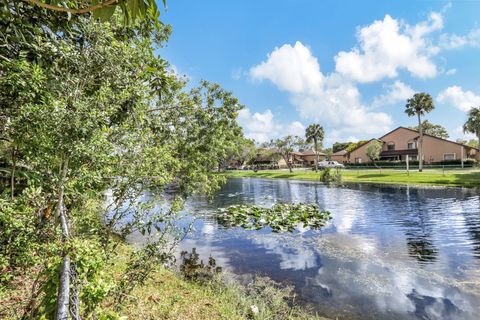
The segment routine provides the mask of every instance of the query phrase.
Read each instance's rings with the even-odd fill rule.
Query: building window
[[[355,158],[355,163],[362,163],[362,158]]]
[[[455,153],[451,153],[449,154],[444,154],[444,160],[454,160],[456,159],[456,155]]]
[[[414,142],[408,142],[407,147],[407,149],[416,149],[416,143]]]
[[[410,155],[409,158],[410,161],[418,161],[418,155]]]
[[[388,142],[387,145],[387,150],[395,150],[395,143],[393,142]]]

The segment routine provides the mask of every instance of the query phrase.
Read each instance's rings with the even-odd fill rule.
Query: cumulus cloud
[[[378,107],[387,105],[391,105],[395,104],[399,102],[406,102],[407,99],[412,97],[415,92],[412,88],[401,81],[397,80],[393,84],[385,86],[387,90],[386,89],[386,93],[380,95],[375,97],[372,104],[373,107]]]
[[[262,113],[263,112],[257,112],[253,113],[248,109],[243,109],[239,111],[238,120],[239,123],[244,129],[246,137],[260,143],[268,141],[271,139],[286,135],[294,135],[303,136],[305,132],[305,127],[301,122],[297,121],[289,123],[283,123],[275,119],[273,113],[268,109]]]
[[[323,81],[323,77],[320,71],[320,67],[318,61],[311,53],[309,49],[300,42],[297,41],[294,46],[286,44],[279,48],[275,48],[268,56],[267,60],[259,64],[250,69],[251,78],[258,80],[269,80],[276,84],[282,90],[297,93],[305,93],[303,92],[314,93],[319,89]]]
[[[476,28],[469,31],[466,35],[448,34],[442,34],[440,38],[440,47],[447,49],[456,49],[466,47],[480,48],[480,28]]]
[[[296,42],[294,46],[287,44],[273,50],[264,61],[250,69],[250,76],[257,80],[269,80],[281,90],[289,92],[291,102],[296,108],[302,118],[321,123],[327,126],[333,126],[342,132],[350,134],[354,133],[373,134],[384,132],[389,129],[392,122],[390,116],[384,113],[370,111],[361,102],[360,94],[357,87],[346,77],[335,73],[326,76],[321,73],[319,64],[316,57],[314,57],[310,49],[300,42]]]
[[[439,52],[439,48],[431,44],[427,36],[433,32],[439,30],[443,27],[443,16],[438,13],[431,13],[428,19],[413,26],[408,25],[387,15],[381,20],[374,21],[373,23],[358,30],[357,35],[358,45],[351,50],[339,52],[335,58],[336,64],[336,71],[353,80],[364,83],[376,81],[386,78],[393,78],[397,76],[400,69],[404,69],[408,71],[414,76],[421,78],[431,78],[437,74],[437,67],[430,58]]]
[[[472,92],[473,91],[463,90],[461,86],[451,86],[441,91],[437,97],[437,102],[454,106],[462,111],[466,112],[470,110],[470,108],[480,106],[480,96]]]

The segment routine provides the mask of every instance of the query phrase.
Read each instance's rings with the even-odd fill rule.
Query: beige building
[[[301,156],[304,161],[304,165],[309,166],[315,166],[316,158],[316,151],[312,149],[308,150],[305,150],[302,154]],[[318,155],[319,161],[322,161],[326,159],[326,154],[321,152],[318,152]]]
[[[379,160],[406,161],[407,154],[412,161],[418,160],[418,143],[419,135],[418,131],[403,127],[399,127],[377,139],[373,139],[348,152],[344,150],[331,155],[333,160],[343,163],[362,163],[371,162],[366,154],[366,150],[369,144],[374,140],[380,140],[383,144],[383,148]],[[448,140],[425,134],[424,133],[423,144],[423,159],[425,163],[432,163],[450,160],[473,159],[479,160],[480,153],[479,149]]]
[[[346,150],[342,150],[337,152],[336,152],[331,155],[330,160],[339,162],[340,163],[348,163],[348,153]]]
[[[268,149],[263,154],[258,154],[252,163],[262,166],[269,167],[288,168],[287,163],[284,158],[276,153],[275,149]],[[316,155],[315,150],[306,150],[304,151],[295,151],[291,153],[289,161],[292,167],[302,167],[309,166],[313,167],[315,165]],[[319,161],[325,160],[327,155],[319,151]]]

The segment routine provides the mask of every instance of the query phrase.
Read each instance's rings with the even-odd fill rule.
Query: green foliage
[[[154,269],[172,259],[172,249],[186,231],[174,226],[181,212],[184,199],[193,193],[210,193],[218,188],[225,178],[211,173],[244,136],[235,119],[242,106],[232,94],[219,86],[205,81],[187,91],[185,80],[176,76],[170,69],[168,63],[153,52],[169,34],[169,27],[153,29],[141,24],[124,25],[117,13],[106,23],[101,23],[89,15],[74,16],[68,19],[61,13],[51,12],[23,3],[2,2],[2,9],[11,8],[0,25],[0,31],[5,40],[5,46],[0,46],[0,131],[2,144],[0,150],[0,169],[9,175],[8,189],[1,190],[0,209],[0,267],[2,284],[32,267],[38,269],[40,275],[32,298],[34,302],[26,312],[32,318],[52,318],[55,312],[62,259],[70,258],[78,283],[69,289],[78,289],[81,313],[85,318],[100,317],[100,303],[114,295],[123,297],[135,288],[144,284]],[[118,236],[124,237],[136,231],[145,237],[145,245],[130,255],[121,282],[115,283],[103,274],[117,254]],[[64,207],[68,219],[69,233],[59,226],[57,219]]]
[[[42,195],[40,189],[27,189],[22,196],[14,199],[14,201],[7,201],[0,198],[0,241],[0,285],[5,284],[16,275],[21,274],[25,268],[41,261],[42,257],[40,250],[54,230],[47,222],[45,216],[45,211],[49,208],[42,208],[41,204],[42,200]]]
[[[323,127],[318,124],[310,124],[306,129],[305,136],[307,144],[308,143],[314,143],[316,148],[321,148],[322,146],[323,141],[324,137],[324,131]],[[315,150],[318,151],[317,149]]]
[[[126,24],[133,23],[138,19],[143,23],[148,25],[151,24],[156,27],[160,24],[159,19],[160,14],[155,0],[126,0],[122,1],[112,0],[84,0],[80,1],[76,0],[72,0],[64,2],[56,0],[45,1],[43,0],[25,0],[23,1],[28,2],[41,8],[45,8],[52,12],[57,12],[68,13],[69,17],[72,14],[78,14],[91,13],[93,17],[103,22],[108,21],[112,16],[117,8],[119,7]],[[166,0],[163,0],[163,4],[166,8]],[[64,6],[58,6],[61,2]]]
[[[182,251],[181,256],[182,261],[180,265],[180,272],[185,279],[192,281],[201,282],[205,283],[214,279],[216,275],[222,271],[222,268],[216,265],[216,260],[210,256],[208,260],[207,264],[204,264],[199,255],[196,251],[196,248],[192,248],[192,252]]]
[[[415,93],[413,97],[408,99],[405,108],[405,112],[409,117],[416,116],[420,116],[430,112],[435,108],[431,95],[427,93]]]
[[[374,140],[370,142],[366,149],[366,154],[369,159],[373,162],[380,159],[380,154],[382,150],[383,146],[383,144],[382,142],[377,140]]]
[[[355,143],[350,143],[348,147],[345,149],[347,152],[351,152],[352,151],[369,142],[369,140],[361,140]]]
[[[449,135],[447,131],[443,126],[431,123],[427,120],[423,120],[422,125],[423,133],[434,136],[444,139],[448,139]],[[414,130],[419,131],[419,126],[417,125],[418,126],[410,127],[410,128]]]
[[[320,173],[320,181],[327,184],[334,183],[341,183],[342,181],[342,176],[339,170],[340,169],[335,169],[327,167],[323,169],[322,169]]]
[[[466,133],[470,133],[475,134],[478,140],[477,147],[480,145],[480,107],[474,108],[476,107],[474,107],[469,110],[467,119],[463,126],[463,131]]]
[[[220,209],[217,216],[220,223],[227,227],[239,226],[246,229],[253,230],[258,230],[267,227],[271,228],[273,232],[292,232],[301,223],[304,228],[319,229],[325,225],[330,218],[330,213],[327,211],[320,210],[318,206],[314,204],[301,204],[276,204],[271,208],[267,208],[250,205],[233,205],[227,208]]]
[[[413,97],[407,100],[407,104],[405,106],[405,112],[409,117],[416,116],[418,120],[419,138],[418,154],[419,160],[419,171],[422,171],[423,165],[423,128],[421,120],[421,116],[432,111],[435,107],[433,100],[430,94],[426,93],[415,93]]]
[[[291,173],[292,170],[291,167],[292,153],[296,150],[305,148],[305,141],[297,136],[289,135],[284,137],[273,140],[266,144],[266,147],[271,148],[268,152],[272,153],[276,153],[279,157],[283,158],[287,165]]]
[[[355,143],[351,142],[343,142],[345,143],[339,142],[335,142],[332,147],[332,152],[335,153],[339,151],[341,151],[346,149],[351,145]]]

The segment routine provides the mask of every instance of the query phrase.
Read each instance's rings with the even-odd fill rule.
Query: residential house
[[[345,150],[341,150],[336,152],[331,155],[330,160],[335,161],[336,161],[339,163],[348,163],[348,152]]]
[[[369,144],[374,140],[380,140],[383,144],[383,148],[380,155],[380,160],[405,161],[408,154],[410,160],[418,160],[418,143],[419,135],[418,131],[403,127],[399,127],[377,139],[372,139],[367,142],[348,152],[344,151],[342,156],[334,154],[331,159],[343,163],[362,163],[371,162],[366,154],[366,150]],[[472,159],[480,160],[480,149],[441,138],[435,136],[424,134],[423,143],[423,159],[425,163],[431,163],[449,160]]]
[[[288,168],[287,163],[283,157],[279,156],[275,149],[265,149],[263,152],[258,154],[256,158],[252,161],[252,165],[253,164],[265,167],[269,167]],[[314,150],[307,150],[303,151],[295,151],[291,153],[289,161],[292,167],[297,167],[314,166],[315,164],[316,154]],[[326,156],[324,153],[319,152],[319,161],[325,160]]]
[[[304,161],[304,165],[313,167],[314,165],[315,167],[316,157],[316,151],[312,149],[307,150],[303,151],[301,156]],[[322,161],[326,159],[326,154],[321,152],[318,152],[318,155],[319,161]]]

